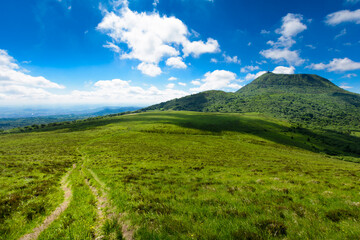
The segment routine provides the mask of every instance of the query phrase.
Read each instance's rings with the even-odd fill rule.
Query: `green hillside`
[[[332,83],[328,80],[316,75],[304,74],[278,74],[268,73],[263,75],[234,93],[227,93],[219,91],[211,91],[199,93],[148,107],[142,110],[182,110],[208,112],[256,112],[266,114],[273,117],[286,119],[292,122],[311,126],[344,130],[353,129],[360,129],[360,95],[343,90]]]
[[[328,80],[319,76],[312,74],[281,74],[267,73],[254,80],[249,84],[238,90],[237,93],[245,95],[258,95],[266,93],[267,94],[274,94],[293,93],[314,94],[324,93],[339,92],[348,93],[348,92],[338,87],[334,84]]]
[[[52,124],[42,128],[25,129],[29,132],[0,134],[0,239],[17,239],[41,224],[59,204],[69,201],[67,206],[56,219],[39,234],[39,239],[174,239],[356,239],[360,234],[358,223],[360,218],[360,187],[358,183],[360,175],[360,157],[359,133],[343,134],[328,130],[314,130],[297,127],[287,122],[257,114],[202,113],[192,112],[168,111],[101,117],[63,124]],[[63,191],[72,193],[65,196]]]

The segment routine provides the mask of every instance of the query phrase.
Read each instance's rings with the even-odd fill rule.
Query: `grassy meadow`
[[[21,133],[0,134],[1,189],[0,196],[0,239],[17,239],[42,222],[63,200],[60,179],[68,172],[72,195],[70,205],[49,227],[41,233],[39,239],[94,239],[98,230],[107,239],[122,239],[118,222],[105,220],[103,226],[98,226],[97,201],[86,182],[99,189],[104,190],[111,206],[104,209],[121,219],[133,232],[134,239],[357,239],[360,235],[359,221],[360,217],[360,132],[341,133],[329,130],[309,129],[257,114],[235,114],[180,112],[168,112],[164,111],[97,118],[65,124],[55,124]]]

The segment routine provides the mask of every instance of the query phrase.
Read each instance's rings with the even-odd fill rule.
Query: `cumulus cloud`
[[[245,76],[245,80],[248,81],[253,80],[261,76],[266,73],[268,72],[265,71],[261,71],[255,74],[249,73]]]
[[[196,86],[200,86],[201,84],[202,83],[198,80],[195,80],[191,81],[192,84]]]
[[[46,91],[42,89],[51,89],[49,88],[57,89],[61,89],[65,87],[54,82],[50,81],[45,78],[41,76],[34,77],[24,72],[16,62],[14,58],[7,53],[7,51],[0,49],[0,92],[10,92],[19,95],[26,92],[27,95],[33,91],[37,92],[42,95],[44,95]]]
[[[48,98],[51,94],[48,89],[62,89],[65,87],[40,76],[34,76],[30,75],[28,71],[22,68],[17,64],[15,59],[11,56],[10,56],[6,50],[0,50],[0,103],[7,104],[5,105],[13,104],[21,100],[26,99],[28,103],[35,99],[43,100]]]
[[[236,74],[232,72],[224,70],[216,70],[212,72],[207,72],[204,76],[204,78],[199,81],[198,80],[192,81],[192,84],[200,86],[196,88],[191,88],[190,91],[195,92],[200,92],[200,91],[225,89],[229,88],[236,89],[242,87],[236,83],[238,81]]]
[[[156,7],[157,7],[158,3],[159,5],[159,0],[154,0],[153,2],[153,6]]]
[[[170,81],[176,81],[178,79],[175,77],[171,77],[167,79]]]
[[[184,57],[189,56],[191,53],[194,57],[198,57],[202,54],[207,53],[215,53],[220,51],[220,47],[217,41],[211,38],[208,38],[206,43],[205,44],[202,40],[198,41],[189,42],[191,41],[186,41],[183,43],[183,49]]]
[[[175,84],[171,83],[167,85],[165,90],[161,90],[154,86],[148,88],[144,88],[137,86],[132,86],[131,81],[127,81],[119,79],[114,79],[112,80],[102,80],[95,83],[93,91],[73,91],[70,95],[62,96],[63,98],[67,99],[71,98],[73,102],[80,103],[100,103],[127,104],[140,104],[138,105],[151,104],[156,103],[184,96],[188,94],[187,92],[173,89]]]
[[[141,71],[144,74],[153,77],[160,75],[162,72],[162,71],[158,65],[156,64],[143,62],[138,65],[137,69]]]
[[[15,59],[12,56],[8,55],[7,51],[5,50],[0,49],[0,66],[12,69],[19,69],[20,67],[15,63]]]
[[[127,81],[119,79],[115,79],[111,80],[103,80],[95,82],[92,86],[92,90],[84,91],[75,90],[67,94],[53,94],[37,88],[17,88],[7,87],[5,94],[0,93],[0,104],[9,102],[14,103],[24,103],[24,101],[31,101],[32,104],[56,104],[60,103],[65,104],[103,104],[132,105],[138,105],[143,106],[161,102],[184,96],[190,94],[187,92],[174,89],[175,84],[169,84],[163,90],[153,86],[146,88],[132,85],[131,81]]]
[[[166,88],[171,89],[175,87],[175,84],[174,83],[170,83],[166,85]]]
[[[273,48],[275,49],[270,49],[261,51],[260,54],[267,58],[273,59],[274,60],[278,62],[285,61],[289,64],[291,65],[295,65],[297,66],[303,64],[305,60],[303,59],[299,56],[299,52],[294,50],[293,51],[286,48],[285,49],[281,49]]]
[[[342,72],[347,71],[356,70],[360,69],[360,62],[355,62],[348,58],[342,58],[344,59],[337,58],[335,58],[327,64],[321,63],[316,64],[312,64],[306,68],[310,68],[316,70],[326,70],[329,72]]]
[[[278,66],[272,72],[272,73],[279,74],[294,74],[295,68],[291,66],[292,67]],[[250,81],[255,79],[267,73],[267,71],[261,71],[255,74],[249,73],[245,76],[245,81]]]
[[[168,59],[167,58],[166,65],[174,68],[183,69],[187,68],[187,65],[184,63],[182,58],[180,57],[172,57]]]
[[[303,16],[300,14],[296,14],[288,13],[287,15],[282,18],[282,23],[283,21],[281,28],[276,30],[276,33],[280,34],[284,37],[291,38],[289,37],[294,37],[301,32],[307,29],[307,26],[301,22],[303,20]]]
[[[232,56],[226,55],[225,53],[223,54],[224,60],[226,63],[230,63],[241,64],[241,61],[237,58],[239,57],[235,56],[231,57]]]
[[[326,18],[325,22],[329,25],[334,26],[343,23],[348,22],[352,22],[358,24],[360,24],[360,9],[353,11],[347,10],[343,10],[336,12],[330,14],[326,16]]]
[[[342,84],[338,87],[345,89],[350,89],[354,87],[349,86],[345,83],[343,84]]]
[[[190,93],[173,89],[176,84],[170,83],[164,91],[154,86],[146,88],[135,86],[129,81],[118,79],[98,81],[91,85],[91,90],[83,91],[75,90],[66,94],[57,94],[49,91],[49,89],[63,89],[63,86],[48,80],[42,76],[35,77],[21,71],[21,67],[17,64],[15,59],[8,54],[6,50],[0,50],[0,104],[22,104],[26,103],[31,104],[87,104],[91,103],[102,104],[129,104],[146,105],[160,102],[184,96]],[[149,71],[148,74],[157,74],[156,72],[161,70],[155,65],[141,63],[144,71]]]
[[[251,72],[259,69],[259,66],[253,66],[249,65],[251,66],[246,66],[242,68],[241,68],[240,72],[242,73]]]
[[[272,72],[272,73],[279,74],[294,74],[295,70],[295,68],[293,66],[289,67],[279,66],[275,68]]]
[[[98,24],[97,29],[107,34],[115,45],[122,43],[126,44],[128,49],[127,52],[122,52],[121,59],[137,59],[142,63],[137,67],[145,74],[151,76],[156,76],[162,72],[158,67],[155,75],[152,71],[142,71],[146,66],[155,69],[164,58],[173,59],[172,57],[179,57],[182,51],[184,58],[190,55],[197,57],[205,53],[212,53],[220,51],[220,47],[216,39],[208,38],[206,42],[201,40],[197,41],[191,41],[187,38],[191,35],[186,25],[180,20],[174,17],[160,16],[158,12],[146,13],[145,12],[139,13],[129,9],[127,1],[115,1],[113,4],[115,9],[120,8],[111,12],[104,11],[105,15],[100,23]],[[112,45],[107,44],[106,47],[116,50]]]
[[[348,78],[357,77],[357,74],[351,73],[345,75],[341,78]]]
[[[282,18],[282,26],[278,29],[276,29],[276,33],[281,35],[276,42],[272,41],[268,41],[267,44],[271,45],[272,48],[265,50],[260,51],[260,54],[266,58],[272,59],[278,62],[286,61],[289,65],[299,65],[303,64],[305,60],[301,58],[298,51],[289,49],[297,42],[294,39],[297,35],[307,29],[307,27],[302,21],[304,20],[302,15],[289,13]]]
[[[188,84],[181,82],[179,82],[177,83],[181,86],[186,86]]]
[[[120,53],[121,50],[120,47],[111,42],[108,42],[107,40],[106,44],[103,45],[103,47],[111,49],[113,52]]]

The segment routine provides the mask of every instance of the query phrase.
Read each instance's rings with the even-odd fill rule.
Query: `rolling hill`
[[[331,131],[293,128],[288,122],[252,113],[207,113],[176,111],[154,111],[144,113],[99,117],[64,124],[48,125],[19,133],[0,134],[0,240],[31,239],[37,236],[39,240],[58,239],[265,239],[357,239],[360,234],[358,223],[360,218],[360,188],[358,181],[360,176],[359,135],[349,135]],[[40,224],[47,222],[46,226]]]
[[[256,112],[270,115],[271,116],[288,120],[292,122],[319,127],[337,128],[345,126],[349,128],[359,129],[360,115],[360,95],[341,89],[328,80],[319,76],[310,74],[280,74],[266,73],[234,93],[229,93],[221,91],[208,91],[165,102],[145,108],[144,111],[151,110],[182,110],[206,112]]]
[[[359,95],[343,90],[325,79],[315,75],[279,75],[268,73],[236,92],[208,91],[155,105],[139,111],[114,114],[80,120],[29,126],[6,130],[0,134],[0,239],[127,239],[350,239],[357,239],[360,234],[358,224],[360,217],[360,187],[358,183],[360,175],[360,131],[356,130],[359,119]],[[308,128],[299,124],[319,126],[328,126],[321,128]],[[345,134],[338,129],[348,130]],[[146,110],[171,110],[167,111],[150,111]]]

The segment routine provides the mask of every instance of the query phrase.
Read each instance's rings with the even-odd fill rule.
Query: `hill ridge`
[[[266,73],[251,82],[234,93],[217,90],[212,90],[190,95],[158,104],[142,109],[142,111],[153,110],[183,110],[205,112],[257,112],[267,114],[273,117],[279,118],[302,124],[336,128],[343,126],[359,129],[360,115],[360,95],[345,90],[337,86],[326,78],[313,74],[282,74]]]

